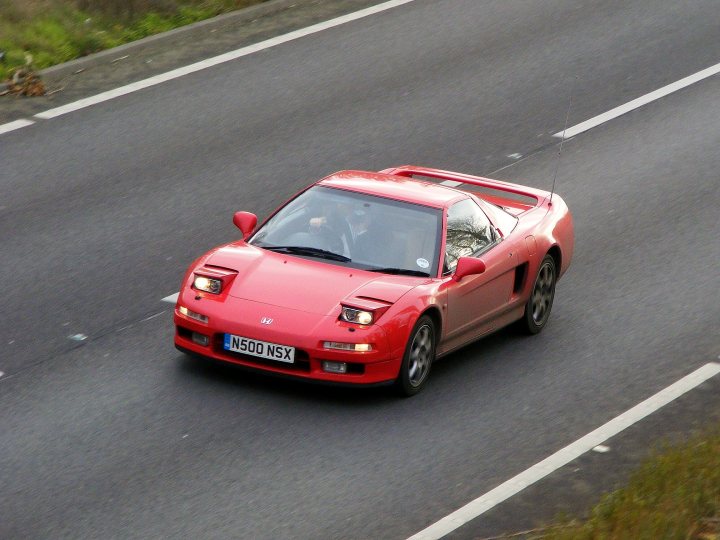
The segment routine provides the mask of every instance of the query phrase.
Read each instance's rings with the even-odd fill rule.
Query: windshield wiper
[[[415,276],[424,277],[430,277],[429,273],[417,270],[391,267],[386,268],[368,268],[367,270],[374,272],[392,274],[399,274]]]
[[[342,262],[351,262],[350,258],[343,255],[326,250],[321,249],[308,246],[259,246],[268,250],[283,253],[312,256]]]

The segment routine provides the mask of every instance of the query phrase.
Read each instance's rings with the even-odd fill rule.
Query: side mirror
[[[459,281],[464,277],[470,275],[483,274],[486,269],[485,263],[479,259],[471,257],[460,257],[457,262],[455,272],[451,278],[455,281]]]
[[[240,211],[235,213],[233,218],[233,222],[238,228],[242,232],[243,238],[246,239],[254,229],[257,224],[257,217],[255,214],[248,212]]]

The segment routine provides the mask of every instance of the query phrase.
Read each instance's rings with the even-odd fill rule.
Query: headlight
[[[220,294],[222,287],[222,281],[219,279],[211,278],[204,276],[196,275],[194,279],[193,286],[195,289],[203,291],[214,294]]]
[[[343,307],[340,316],[340,320],[347,322],[365,325],[372,324],[374,317],[373,312],[369,311],[366,311],[348,307]]]

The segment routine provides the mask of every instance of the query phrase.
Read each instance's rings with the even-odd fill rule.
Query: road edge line
[[[0,134],[7,133],[18,129],[32,125],[35,123],[33,120],[25,119],[19,119],[4,124],[0,124]]]
[[[160,74],[132,83],[35,114],[33,117],[46,120],[53,118],[159,84],[224,63],[285,43],[382,12],[414,1],[416,0],[390,0],[386,2],[350,13],[250,45]]]
[[[493,489],[410,537],[407,540],[437,540],[476,518],[590,450],[599,444],[614,436],[658,410],[706,381],[720,373],[720,363],[709,362],[684,377],[572,443],[568,445]]]

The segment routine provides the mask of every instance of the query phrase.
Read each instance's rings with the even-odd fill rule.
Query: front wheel
[[[553,303],[557,278],[557,272],[555,262],[552,256],[546,255],[541,264],[536,277],[530,297],[526,305],[524,316],[521,322],[523,330],[530,334],[537,334],[543,329],[548,320]]]
[[[435,354],[436,341],[434,324],[430,316],[424,315],[416,323],[408,341],[396,383],[396,389],[402,396],[411,396],[420,392],[426,383]]]

